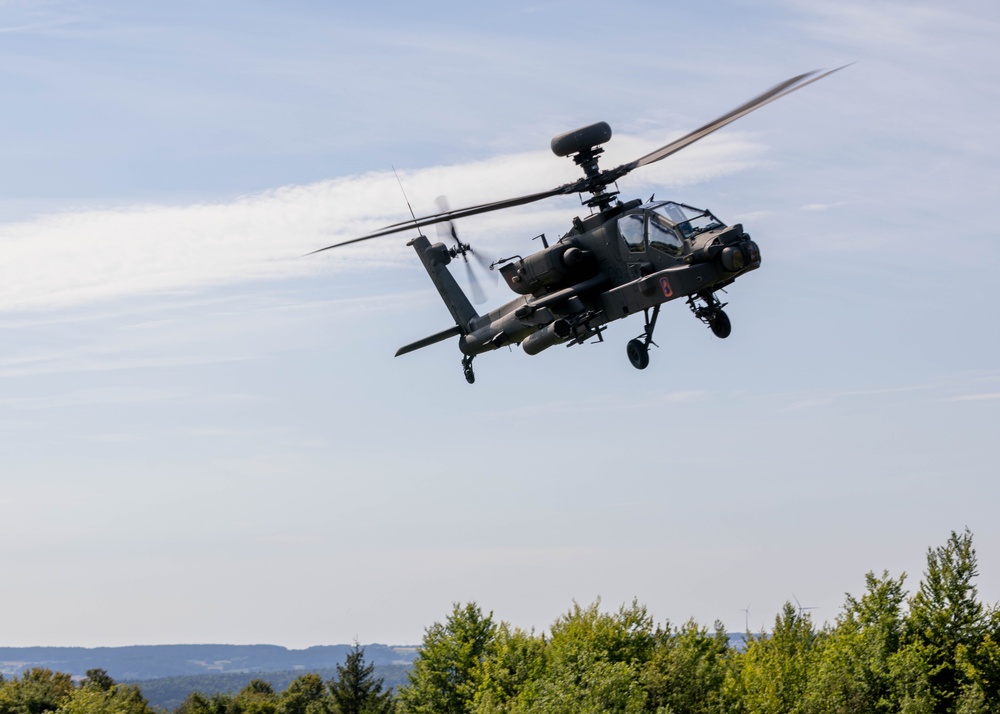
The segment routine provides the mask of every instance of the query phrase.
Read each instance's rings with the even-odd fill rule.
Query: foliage
[[[391,690],[383,690],[382,678],[374,678],[374,664],[365,665],[363,648],[357,645],[347,655],[345,664],[338,667],[338,676],[326,682],[316,673],[303,674],[294,680],[278,695],[270,683],[261,679],[253,679],[237,694],[216,693],[210,696],[197,692],[190,694],[176,710],[177,714],[392,714],[394,702]]]
[[[675,714],[712,714],[729,711],[731,702],[727,698],[727,683],[737,676],[734,664],[740,655],[729,648],[729,639],[721,622],[716,622],[713,634],[690,619],[681,628],[673,630],[663,629],[658,631],[652,654],[644,668],[642,678],[648,698],[647,708],[653,711],[666,711]]]
[[[287,691],[294,681],[308,673],[318,675],[324,682],[337,677],[336,667],[300,671],[237,673],[229,672],[169,677],[141,681],[141,689],[154,709],[175,710],[195,692],[208,696],[214,693],[234,694],[255,678],[265,677],[277,693]],[[376,664],[374,674],[384,680],[384,688],[394,690],[407,681],[408,665],[400,664]],[[365,649],[367,661],[370,646]]]
[[[643,710],[646,696],[641,684],[641,670],[653,650],[654,634],[652,619],[644,607],[634,601],[630,607],[622,606],[617,613],[601,613],[598,601],[585,608],[575,603],[569,612],[562,616],[553,624],[539,676],[531,688],[522,688],[516,705],[521,710],[556,714],[578,712],[638,712]]]
[[[484,616],[479,606],[472,602],[462,606],[456,603],[446,622],[434,624],[426,630],[422,645],[409,676],[409,684],[400,690],[399,701],[402,711],[408,714],[465,714],[472,711],[475,688],[474,673],[482,661],[491,654],[496,632],[491,613]]]
[[[374,664],[366,664],[364,658],[364,648],[356,643],[354,649],[348,654],[344,666],[337,666],[338,674],[336,681],[331,681],[329,689],[339,714],[390,714],[395,709],[391,691],[383,691],[383,680],[373,676]]]
[[[870,572],[866,577],[866,591],[859,600],[848,594],[844,608],[835,628],[828,633],[807,686],[806,702],[808,711],[845,714],[861,711],[875,713],[897,711],[894,690],[900,673],[893,670],[893,656],[899,648],[903,627],[903,607],[907,593],[903,587],[905,574],[894,580],[886,571],[879,578]]]
[[[122,684],[108,684],[107,680],[84,681],[83,685],[74,691],[66,702],[57,709],[56,714],[154,714],[137,686]]]
[[[329,699],[326,694],[326,685],[323,680],[318,674],[310,673],[296,678],[280,695],[277,710],[278,714],[331,714],[332,710]]]
[[[505,712],[516,709],[516,699],[521,698],[529,701],[534,699],[538,683],[545,671],[547,654],[547,643],[545,638],[519,629],[513,629],[506,623],[501,623],[496,630],[490,656],[483,659],[473,673],[476,685],[472,709],[481,714]]]
[[[988,626],[985,609],[978,599],[973,580],[978,574],[978,563],[970,531],[952,532],[946,545],[927,551],[927,569],[918,591],[911,600],[905,636],[906,646],[919,654],[925,665],[926,689],[936,711],[949,712],[976,706],[975,702],[985,702],[988,695],[976,680],[977,664],[987,653],[980,654]]]
[[[983,714],[1000,711],[1000,609],[981,603],[975,585],[979,565],[968,529],[927,552],[927,568],[913,596],[904,589],[905,576],[867,573],[864,592],[857,598],[849,594],[834,623],[817,630],[809,616],[786,602],[770,633],[748,638],[745,649],[732,648],[720,623],[712,631],[691,620],[680,627],[656,626],[645,607],[634,601],[611,612],[602,611],[599,600],[588,606],[574,605],[543,634],[517,629],[486,614],[474,603],[455,605],[446,621],[429,626],[407,681],[395,699],[357,644],[327,682],[318,673],[298,674],[279,695],[273,684],[255,677],[236,693],[191,693],[176,709],[176,714],[393,714],[397,705],[403,714],[783,714]],[[153,714],[138,686],[116,683],[103,669],[93,669],[75,686],[70,676],[37,667],[0,683],[0,714]]]
[[[814,632],[810,616],[800,612],[790,603],[786,602],[781,613],[776,618],[774,628],[770,636],[761,636],[750,639],[742,664],[739,681],[737,685],[745,711],[749,714],[796,714],[806,711],[805,702],[810,673],[818,659],[819,647],[823,635]]]
[[[210,696],[205,695],[200,692],[193,692],[176,708],[176,714],[226,714],[230,711],[231,694],[216,693]]]
[[[0,685],[0,714],[42,714],[46,712],[54,712],[71,697],[74,687],[70,674],[56,673],[46,668],[35,668],[24,672],[20,678],[16,677]]]
[[[270,683],[262,679],[253,679],[231,700],[227,714],[276,714],[278,705],[278,697]]]

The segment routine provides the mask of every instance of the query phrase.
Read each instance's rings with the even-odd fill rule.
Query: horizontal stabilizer
[[[399,356],[442,341],[454,336],[458,336],[462,334],[462,329],[457,325],[440,332],[399,348],[394,356]]]

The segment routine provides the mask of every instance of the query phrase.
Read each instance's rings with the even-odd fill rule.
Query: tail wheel
[[[647,347],[642,340],[634,339],[627,343],[627,355],[632,366],[641,370],[646,368],[649,363],[649,356]]]
[[[470,384],[474,384],[475,380],[475,374],[472,366],[473,356],[465,355],[462,360],[463,371],[466,381]]]

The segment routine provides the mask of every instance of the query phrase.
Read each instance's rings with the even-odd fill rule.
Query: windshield
[[[688,238],[706,230],[723,227],[723,224],[708,211],[702,210],[671,202],[667,202],[656,207],[651,215],[661,215],[674,225]]]
[[[649,245],[653,248],[672,255],[677,255],[682,251],[684,243],[671,223],[658,213],[649,212]]]
[[[642,214],[629,214],[618,220],[618,224],[620,232],[628,247],[631,252],[640,252],[645,250],[644,239],[644,219]]]

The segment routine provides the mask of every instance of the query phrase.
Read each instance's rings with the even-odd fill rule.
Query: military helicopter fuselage
[[[643,203],[634,199],[578,221],[558,242],[526,257],[510,258],[499,268],[507,286],[520,296],[485,315],[476,315],[470,304],[456,311],[461,319],[467,316],[459,346],[464,355],[476,355],[515,343],[531,356],[559,343],[577,344],[599,335],[605,323],[649,310],[673,299],[688,298],[700,312],[695,313],[725,336],[721,307],[714,298],[714,292],[732,283],[738,276],[761,266],[760,250],[738,224],[728,227],[709,212],[669,201]],[[457,284],[450,286],[440,270],[451,261],[450,249],[442,243],[431,245],[425,237],[410,241],[429,269],[443,295],[453,295],[452,304],[464,302]]]
[[[617,180],[634,169],[661,160],[752,111],[838,70],[810,72],[791,78],[710,123],[630,163],[602,171],[597,164],[605,143],[611,138],[611,128],[603,121],[555,137],[550,147],[557,156],[571,157],[584,173],[583,179],[542,192],[406,221],[330,248],[434,224],[455,244],[433,243],[422,234],[410,241],[455,322],[450,328],[398,349],[398,356],[457,336],[466,380],[475,382],[472,359],[482,353],[517,345],[530,356],[559,344],[576,345],[594,339],[601,341],[607,323],[641,312],[645,319],[644,332],[627,343],[627,357],[637,370],[647,367],[657,317],[662,303],[684,298],[694,315],[722,339],[730,335],[731,324],[716,293],[761,265],[761,251],[739,223],[727,226],[711,212],[673,201],[618,201]],[[492,262],[516,297],[500,307],[480,316],[447,267],[455,258],[482,257],[458,239],[452,220],[572,193],[589,194],[583,201],[592,213],[573,219],[572,228],[552,245],[541,235],[543,248],[525,257],[517,255]]]

